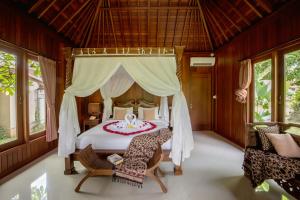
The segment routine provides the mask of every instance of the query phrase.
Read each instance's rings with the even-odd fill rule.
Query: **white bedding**
[[[139,135],[149,133],[149,132],[145,132],[143,133],[126,136],[121,135],[117,134],[109,133],[103,130],[103,126],[108,123],[115,121],[116,120],[109,120],[96,126],[86,131],[79,136],[77,137],[76,144],[76,148],[78,149],[82,149],[91,144],[93,149],[108,150],[126,150],[129,145],[130,142],[133,137]],[[168,123],[164,121],[160,120],[152,120],[151,122],[157,125],[158,126],[154,129],[150,131],[151,132],[156,131],[162,128],[168,127]],[[171,150],[171,139],[170,139],[162,145],[162,149],[165,150]]]

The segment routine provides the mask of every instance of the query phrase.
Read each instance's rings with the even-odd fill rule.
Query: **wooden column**
[[[176,74],[179,80],[181,89],[182,89],[182,83],[183,67],[183,62],[181,61],[183,61],[182,57],[183,59],[184,46],[175,46],[176,61],[177,67]],[[182,169],[181,165],[175,165],[174,170],[174,175],[179,176],[177,175],[182,175]]]
[[[64,54],[66,62],[66,68],[65,85],[65,89],[69,87],[71,85],[72,77],[72,66],[73,62],[71,61],[73,61],[72,54],[72,49],[71,47],[67,47],[65,48],[64,49]]]
[[[182,60],[184,49],[186,47],[182,46],[175,46],[175,50],[176,58],[177,69],[176,74],[178,78],[181,85],[182,85],[182,81],[183,67]]]

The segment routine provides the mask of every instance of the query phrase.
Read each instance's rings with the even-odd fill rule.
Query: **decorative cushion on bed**
[[[290,134],[280,134],[266,133],[266,135],[270,140],[276,151],[279,155],[292,158],[300,158],[300,148],[293,138]]]
[[[133,107],[128,108],[120,107],[114,107],[113,118],[115,120],[124,120],[126,113],[133,113]]]
[[[259,131],[258,132],[262,147],[262,150],[266,151],[273,150],[274,148],[272,144],[266,135],[266,133],[280,134],[279,133],[279,128],[276,124],[275,126],[261,127],[257,127],[255,128]]]
[[[155,109],[144,109],[143,112],[143,116],[144,120],[155,120]]]
[[[150,119],[145,119],[144,116],[144,111],[147,110],[154,110],[155,115],[154,119],[151,120],[158,119],[159,119],[158,109],[159,111],[158,107],[146,108],[142,107],[138,107],[138,119],[143,120],[148,120]]]

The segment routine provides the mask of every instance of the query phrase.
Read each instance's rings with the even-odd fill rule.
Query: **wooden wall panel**
[[[262,52],[295,39],[300,38],[300,1],[291,1],[279,10],[275,12],[235,38],[229,43],[216,51],[217,62],[216,63],[216,84],[217,102],[216,131],[223,136],[241,146],[245,146],[245,125],[244,118],[246,114],[245,106],[235,101],[234,91],[239,88],[238,87],[239,62],[244,59],[252,57]]]
[[[0,152],[0,179],[12,172],[16,170],[27,163],[35,159],[53,149],[57,147],[57,141],[55,141],[48,143],[46,141],[46,137],[44,136],[33,140],[26,144],[20,145],[2,152]]]
[[[57,85],[56,106],[57,116],[60,105],[64,89],[64,78],[65,74],[64,69],[64,61],[63,52],[60,50],[65,46],[73,46],[70,42],[58,34],[40,21],[30,16],[25,12],[17,7],[12,1],[4,0],[0,2],[0,39],[16,45],[57,61]],[[45,140],[45,136],[30,141],[2,152],[0,152],[0,179],[10,173],[43,154],[53,149],[57,146],[57,141],[47,143]]]

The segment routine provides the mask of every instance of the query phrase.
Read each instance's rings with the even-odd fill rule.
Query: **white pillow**
[[[127,114],[128,113],[132,114],[133,112],[133,107],[114,107],[113,110],[113,118],[114,118],[116,110],[127,110]]]
[[[270,140],[276,151],[279,155],[294,158],[300,158],[300,148],[293,138],[290,134],[278,134],[266,133],[266,135]]]
[[[158,107],[146,108],[142,107],[138,107],[138,119],[143,120],[144,120],[144,115],[143,117],[144,110],[150,110],[155,109],[155,119],[157,120],[159,119],[159,115],[158,111],[159,109]]]

